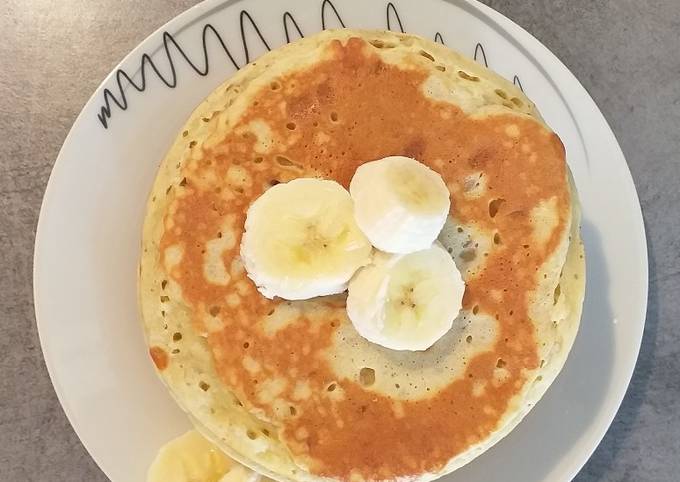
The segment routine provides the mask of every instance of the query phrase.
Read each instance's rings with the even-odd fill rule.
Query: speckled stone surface
[[[53,163],[72,122],[95,88],[120,59],[155,29],[196,2],[189,0],[60,0],[5,0],[0,11],[0,157],[0,434],[0,481],[95,481],[106,480],[75,436],[58,402],[47,375],[39,345],[33,312],[31,271],[34,234],[43,191]],[[680,481],[680,1],[668,0],[647,3],[636,0],[535,0],[531,1],[489,0],[485,2],[526,28],[553,51],[583,83],[607,117],[627,157],[639,193],[647,229],[650,259],[650,293],[646,328],[637,369],[621,409],[603,441],[576,481]]]

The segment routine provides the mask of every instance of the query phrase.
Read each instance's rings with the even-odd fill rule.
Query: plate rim
[[[637,228],[634,241],[640,251],[635,268],[641,277],[640,303],[633,318],[638,321],[635,326],[634,354],[625,359],[626,365],[617,371],[624,374],[625,383],[608,387],[609,396],[602,401],[607,406],[606,415],[595,418],[591,424],[597,426],[589,439],[583,457],[577,457],[567,464],[568,479],[573,479],[588,461],[606,434],[618,411],[630,385],[638,359],[645,328],[649,288],[648,246],[642,209],[632,173],[615,134],[590,94],[576,77],[552,51],[530,33],[512,20],[488,6],[474,0],[439,0],[454,6],[464,5],[468,11],[475,11],[487,22],[493,22],[493,27],[531,56],[531,60],[545,72],[545,76],[560,94],[574,121],[585,148],[586,143],[577,120],[586,114],[597,119],[590,121],[599,124],[605,131],[608,147],[622,162],[624,186],[630,195],[634,210],[630,213]],[[41,256],[41,247],[45,242],[44,226],[50,211],[50,201],[54,195],[56,179],[60,168],[64,163],[64,152],[84,123],[89,122],[84,118],[99,101],[104,90],[115,76],[117,71],[144,53],[144,46],[150,45],[156,49],[151,42],[165,31],[176,33],[207,16],[216,9],[229,7],[243,0],[205,0],[179,13],[145,37],[116,64],[96,88],[81,109],[64,140],[50,172],[41,203],[35,233],[32,276],[34,310],[39,340],[44,362],[55,393],[72,429],[87,452],[100,470],[108,477],[108,474],[81,436],[80,430],[74,422],[76,418],[66,399],[66,393],[57,374],[55,358],[50,353],[49,343],[44,336],[45,330],[41,328],[49,317],[43,314],[39,269],[43,264]],[[574,112],[568,98],[578,96],[581,114]],[[554,74],[544,68],[544,61],[559,74],[561,80],[557,84]]]

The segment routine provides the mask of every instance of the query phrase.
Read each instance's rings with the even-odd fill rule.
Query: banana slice
[[[218,482],[258,482],[271,481],[271,480],[236,462],[235,465],[225,474],[220,478]]]
[[[260,482],[260,475],[230,458],[195,430],[191,430],[169,442],[160,449],[148,472],[147,482]]]
[[[345,290],[349,280],[357,269],[369,263],[372,247],[355,222],[353,202],[349,194],[339,183],[328,180],[301,178],[271,188],[256,200],[248,210],[241,246],[241,254],[247,273],[264,296],[270,298],[277,296],[290,300],[298,300],[339,293]]]
[[[349,188],[355,207],[357,224],[375,247],[383,251],[393,253],[408,253],[430,247],[443,227],[450,209],[450,194],[440,175],[423,164],[411,158],[400,156],[392,156],[363,164],[356,171]]]
[[[390,349],[418,351],[429,348],[450,329],[461,308],[465,286],[460,273],[448,252],[437,243],[426,249],[403,255],[379,252],[375,254],[372,264],[362,268],[350,282],[347,303],[348,315],[358,333],[370,341]]]

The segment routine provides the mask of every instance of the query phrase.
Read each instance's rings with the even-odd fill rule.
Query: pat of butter
[[[230,458],[194,429],[166,443],[159,451],[148,472],[147,482],[260,482],[260,475]]]

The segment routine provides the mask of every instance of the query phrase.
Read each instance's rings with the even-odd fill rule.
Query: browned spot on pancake
[[[467,161],[470,167],[474,169],[484,169],[489,161],[496,162],[495,155],[497,151],[497,146],[493,145],[489,147],[482,145],[478,151],[474,152],[468,156]]]
[[[167,368],[168,364],[168,356],[166,352],[161,347],[155,346],[150,348],[149,352],[152,359],[157,369],[161,371]]]
[[[330,103],[335,100],[335,93],[333,89],[327,81],[318,85],[316,89],[318,98],[321,105],[324,105]]]
[[[345,46],[336,40],[328,46],[334,58],[279,80],[281,89],[265,87],[238,124],[244,126],[254,119],[265,119],[280,142],[262,157],[267,169],[251,169],[252,189],[226,202],[214,188],[181,198],[174,219],[180,230],[165,232],[160,249],[180,242],[186,249],[173,278],[194,310],[196,327],[201,327],[201,307],[222,306],[218,315],[229,324],[208,336],[222,380],[245,405],[262,410],[280,426],[293,454],[306,462],[315,474],[346,479],[353,473],[368,479],[386,479],[440,469],[447,461],[494,431],[510,400],[527,381],[522,372],[539,366],[533,326],[527,313],[527,296],[535,287],[534,274],[557,245],[570,212],[563,147],[556,136],[531,119],[508,115],[471,119],[455,106],[425,98],[420,88],[428,73],[415,67],[406,70],[381,62],[374,47],[358,39],[350,39]],[[247,206],[274,181],[291,179],[290,169],[276,163],[276,155],[292,159],[306,172],[318,172],[347,186],[358,164],[394,154],[412,155],[440,173],[449,185],[460,185],[452,194],[452,209],[458,220],[498,234],[504,248],[489,251],[484,271],[467,281],[464,308],[496,317],[501,328],[493,351],[473,356],[463,377],[420,400],[402,400],[395,411],[394,401],[356,380],[340,380],[333,391],[327,389],[336,377],[324,356],[340,323],[346,323],[343,303],[328,301],[329,316],[322,322],[301,316],[273,333],[265,334],[261,320],[279,303],[260,296],[244,273],[233,277],[229,286],[210,285],[203,278],[201,249],[220,227],[224,213],[235,214],[238,229],[235,247],[222,255],[226,267],[237,257]],[[252,166],[254,139],[230,132],[219,145],[203,153],[204,159],[211,159],[217,179],[223,179],[230,165]],[[522,247],[533,231],[527,215],[540,201],[555,197],[559,213],[558,227],[544,244],[532,243],[530,251]],[[270,404],[259,402],[258,395],[264,380],[289,377],[290,382],[278,397],[288,401],[292,411],[276,412]],[[497,135],[513,124],[520,132],[519,140],[529,140],[541,166],[533,166],[518,142],[500,143]],[[463,180],[482,170],[486,178],[487,191],[479,197],[464,197]],[[224,303],[239,281],[252,287],[236,307]],[[500,384],[489,383],[473,397],[475,381],[493,381],[499,358],[507,375]],[[314,396],[292,402],[296,380],[305,380]],[[248,340],[248,357],[257,363],[257,376],[244,368],[244,343]],[[503,198],[502,206],[490,216],[489,203]],[[329,138],[322,146],[314,141],[319,131]],[[418,136],[404,138],[405,125]],[[285,126],[294,121],[294,132]],[[220,155],[229,146],[229,156]],[[293,83],[299,88],[286,90]]]
[[[403,147],[403,149],[394,155],[404,155],[411,158],[419,160],[421,159],[425,151],[425,143],[422,137],[416,137]]]

